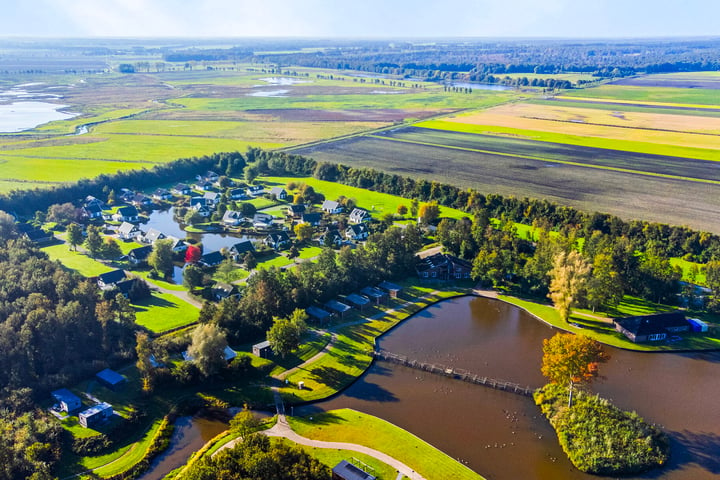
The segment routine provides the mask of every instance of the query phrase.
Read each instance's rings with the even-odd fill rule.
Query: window
[[[665,338],[667,334],[663,333],[658,333],[656,334],[652,334],[648,336],[648,340],[653,341],[661,340]]]
[[[426,278],[428,277],[428,272],[426,271],[427,272],[423,272],[423,277]]]
[[[462,273],[458,272],[455,274],[455,278],[459,279],[462,278]]]
[[[433,271],[431,276],[434,278],[437,277],[437,272],[435,271]]]

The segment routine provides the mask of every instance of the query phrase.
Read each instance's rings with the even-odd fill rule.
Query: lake
[[[0,104],[0,133],[15,133],[31,129],[43,124],[59,120],[65,120],[76,116],[79,114],[61,112],[57,110],[67,108],[67,105],[36,101],[18,101],[6,104]]]

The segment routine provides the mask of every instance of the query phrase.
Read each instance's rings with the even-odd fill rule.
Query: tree
[[[183,222],[188,225],[195,225],[203,222],[204,218],[199,212],[193,209],[189,209],[183,219]]]
[[[15,222],[15,219],[9,214],[5,212],[0,210],[0,240],[6,240],[14,237],[17,233]]]
[[[313,232],[313,228],[311,224],[307,223],[297,223],[294,228],[294,232],[299,242],[310,240],[312,237]]]
[[[202,285],[204,273],[199,267],[193,264],[189,264],[184,267],[183,272],[183,285],[191,291],[195,288]]]
[[[609,305],[614,306],[620,303],[623,297],[623,289],[619,274],[616,270],[612,255],[604,253],[599,253],[595,255],[593,263],[592,274],[587,283],[586,290],[586,300],[588,305],[593,311],[597,308],[603,305]]]
[[[122,256],[122,251],[116,239],[111,237],[107,237],[103,243],[102,248],[100,254],[103,258],[110,259],[116,259]]]
[[[67,224],[78,221],[80,216],[77,208],[71,203],[64,203],[62,204],[54,204],[49,207],[48,211],[47,220],[51,222],[56,222],[60,224]]]
[[[408,207],[403,204],[399,204],[397,208],[397,214],[401,216],[403,216],[407,215],[408,211]]]
[[[152,350],[151,347],[151,341],[146,332],[136,332],[136,349],[137,359],[136,366],[142,378],[143,384],[141,389],[145,392],[151,392],[153,388],[153,378],[154,368],[151,361]]]
[[[419,204],[418,200],[413,198],[411,201],[410,212],[410,213],[413,218],[417,218],[419,209]]]
[[[570,392],[569,406],[572,404],[572,389],[575,384],[587,384],[593,381],[598,375],[598,364],[607,362],[610,357],[605,352],[602,345],[598,342],[584,335],[577,335],[566,333],[559,333],[548,339],[543,340],[543,356],[541,370],[542,374],[548,378],[551,383],[562,385],[567,384]]]
[[[562,251],[554,257],[553,267],[549,273],[551,280],[549,297],[553,302],[560,315],[562,321],[567,322],[572,308],[577,305],[581,292],[585,290],[590,269],[590,266],[578,252],[574,250],[569,253]]]
[[[289,318],[285,318],[273,317],[273,324],[267,333],[267,340],[269,341],[274,353],[283,357],[299,347],[301,337],[307,329],[306,321],[308,317],[304,310],[300,309],[296,309]]]
[[[91,225],[87,229],[87,236],[85,240],[85,245],[89,252],[91,257],[95,258],[101,253],[103,245],[103,239],[100,233],[101,231],[101,227]]]
[[[230,283],[235,279],[237,269],[233,260],[228,258],[226,258],[219,264],[216,270],[216,274],[218,278],[225,282]]]
[[[241,411],[240,411],[231,419],[229,424],[231,432],[238,433],[242,439],[246,438],[251,434],[259,430],[261,424],[261,420],[255,416],[246,403]]]
[[[191,343],[187,350],[201,374],[205,377],[211,376],[219,372],[226,364],[224,356],[224,350],[228,345],[225,335],[219,327],[211,323],[197,326],[191,336]]]
[[[76,223],[71,223],[67,228],[67,241],[71,248],[71,250],[76,251],[78,245],[82,244],[84,240],[82,232],[82,227]]]
[[[244,177],[247,183],[252,184],[259,175],[259,169],[257,165],[247,165],[244,169],[243,174],[244,172]]]
[[[202,253],[201,249],[197,246],[193,245],[189,245],[186,250],[185,255],[185,263],[197,263],[200,259],[202,257]]]
[[[247,252],[245,256],[243,258],[243,262],[247,270],[251,270],[255,268],[257,265],[257,261],[255,257],[252,252]]]
[[[420,206],[418,213],[419,218],[421,223],[427,225],[435,221],[439,217],[440,213],[440,209],[437,202],[424,203],[424,204]]]
[[[170,239],[161,239],[154,243],[152,251],[148,257],[147,262],[159,275],[166,275],[172,272],[173,268],[173,252],[172,247],[173,241]]]

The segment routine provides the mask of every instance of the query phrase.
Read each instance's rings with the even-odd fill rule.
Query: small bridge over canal
[[[463,369],[450,367],[435,363],[422,362],[403,355],[396,354],[383,350],[377,350],[373,352],[375,359],[387,361],[426,372],[488,387],[524,396],[532,396],[535,389],[529,386],[523,386],[516,383],[506,381],[478,375]]]

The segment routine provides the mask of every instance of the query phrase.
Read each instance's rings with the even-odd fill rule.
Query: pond
[[[451,82],[450,87],[469,88],[475,90],[485,90],[500,91],[511,90],[514,88],[509,86],[496,84],[477,83],[469,82]]]
[[[528,478],[564,480],[599,478],[576,471],[559,446],[554,432],[531,399],[383,362],[376,362],[367,373],[341,395],[325,402],[295,410],[299,414],[349,407],[380,417],[408,430],[466,464],[486,478],[495,480]],[[717,478],[720,473],[720,409],[716,400],[720,394],[720,353],[678,354],[647,354],[608,348],[612,360],[600,368],[605,378],[591,387],[623,409],[635,410],[648,421],[660,424],[671,437],[673,451],[670,466],[651,473],[642,478],[685,479]],[[546,383],[540,372],[542,341],[558,332],[520,309],[500,301],[478,297],[463,297],[435,305],[416,315],[378,341],[380,348],[420,360],[469,370],[474,373],[536,387]]]
[[[0,104],[0,133],[13,133],[31,129],[43,124],[54,121],[68,119],[78,115],[74,113],[68,113],[57,111],[68,106],[46,102],[32,101],[19,101],[6,104]]]

